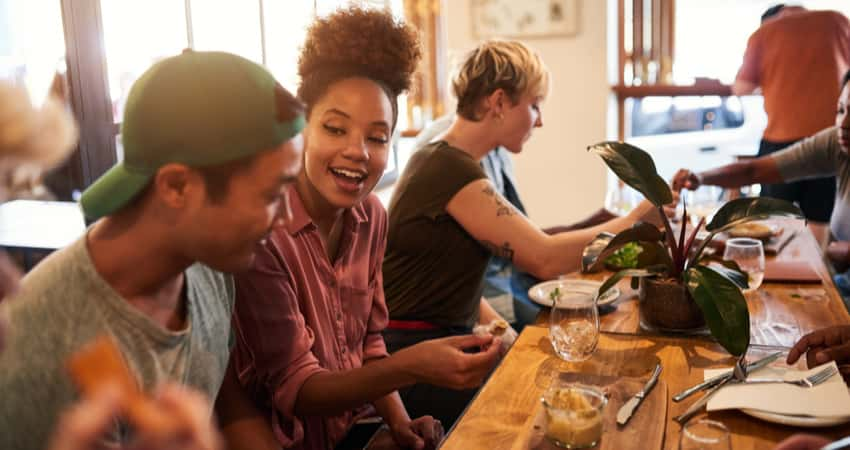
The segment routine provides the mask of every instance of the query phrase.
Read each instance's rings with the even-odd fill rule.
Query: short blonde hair
[[[514,104],[518,102],[521,96],[528,93],[537,96],[544,97],[548,94],[550,81],[549,71],[538,54],[519,41],[489,40],[482,43],[468,54],[453,77],[452,85],[457,101],[457,114],[469,120],[480,120],[479,113],[480,100],[488,96],[498,89],[503,89]]]

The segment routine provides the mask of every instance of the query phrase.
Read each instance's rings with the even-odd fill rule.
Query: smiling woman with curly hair
[[[457,388],[479,385],[497,357],[497,349],[472,355],[461,349],[488,344],[491,340],[469,336],[426,342],[389,357],[381,332],[386,327],[388,315],[383,293],[382,266],[387,230],[386,213],[372,190],[385,169],[398,116],[397,97],[408,88],[420,56],[416,32],[384,11],[350,8],[316,20],[309,29],[299,60],[300,86],[297,93],[308,109],[303,166],[293,187],[283,194],[290,198],[291,216],[285,226],[273,230],[259,249],[254,269],[236,278],[237,301],[234,312],[235,346],[230,371],[261,413],[264,433],[286,448],[362,448],[372,431],[352,426],[362,416],[376,412],[389,427],[393,441],[401,448],[427,448],[436,446],[443,435],[440,422],[427,415],[411,420],[396,390],[422,381]],[[222,418],[226,431],[234,428],[228,418]]]

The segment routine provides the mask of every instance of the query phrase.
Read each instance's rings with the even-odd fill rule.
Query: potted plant
[[[589,151],[599,154],[611,170],[625,183],[643,194],[657,209],[663,225],[663,230],[646,223],[638,223],[614,236],[596,257],[583,262],[584,269],[591,271],[602,267],[608,257],[627,244],[637,242],[641,248],[642,258],[636,258],[636,267],[616,272],[603,283],[597,295],[602,295],[624,277],[631,276],[633,286],[640,279],[640,304],[642,321],[655,328],[666,330],[677,330],[707,326],[713,336],[727,351],[736,356],[743,354],[749,344],[750,334],[747,303],[741,291],[748,286],[747,275],[733,261],[708,265],[702,258],[705,248],[718,233],[746,222],[775,216],[802,217],[799,208],[785,201],[765,197],[736,199],[724,204],[705,227],[709,234],[696,246],[696,235],[705,223],[704,217],[686,236],[687,208],[683,213],[681,230],[676,236],[664,211],[664,206],[674,202],[670,187],[657,173],[654,162],[647,152],[624,142],[602,142],[588,147]]]

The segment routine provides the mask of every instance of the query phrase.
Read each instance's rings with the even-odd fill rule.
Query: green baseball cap
[[[128,95],[121,129],[124,160],[109,170],[84,191],[80,201],[85,216],[92,220],[114,213],[127,204],[147,186],[159,168],[168,163],[182,163],[192,167],[210,166],[240,159],[278,146],[298,134],[305,125],[302,106],[274,78],[265,68],[244,58],[224,52],[200,52],[186,50],[182,54],[162,60],[151,67],[134,83]]]

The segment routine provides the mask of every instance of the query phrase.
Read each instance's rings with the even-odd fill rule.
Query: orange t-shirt
[[[850,66],[850,21],[840,13],[833,11],[810,11],[800,8],[788,8],[780,16],[765,23],[750,36],[742,65],[737,75],[738,79],[754,83],[762,88],[768,120],[763,139],[776,142],[796,140],[811,135],[833,124],[841,79]]]

